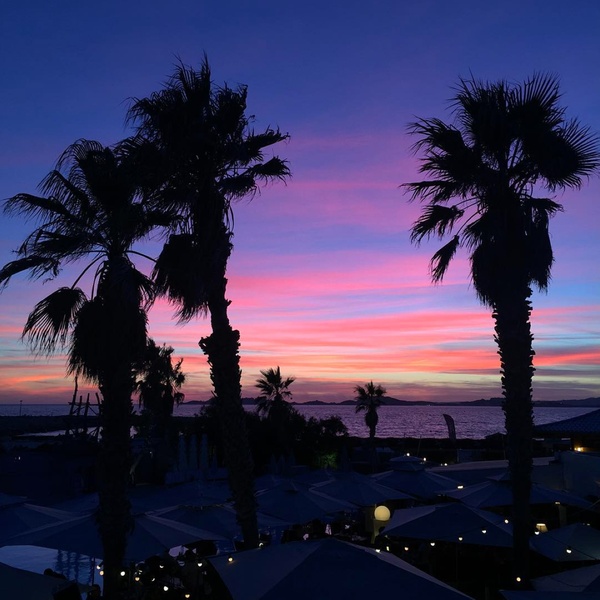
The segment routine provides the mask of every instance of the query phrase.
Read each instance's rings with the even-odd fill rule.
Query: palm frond
[[[57,290],[36,304],[28,318],[22,334],[34,351],[43,354],[51,354],[59,345],[64,346],[79,312],[87,299],[82,289],[63,287]]]
[[[434,254],[430,262],[430,274],[434,283],[438,283],[442,281],[452,259],[460,246],[460,239],[458,235],[453,237],[453,239],[437,251]]]
[[[6,200],[4,207],[5,214],[12,216],[17,215],[46,220],[59,215],[66,217],[70,217],[71,213],[60,201],[52,197],[48,198],[25,193],[20,193]]]
[[[411,241],[418,243],[427,237],[428,238],[434,235],[440,238],[444,237],[447,233],[451,232],[457,220],[463,215],[463,211],[455,205],[449,207],[436,204],[430,204],[424,208],[422,213],[418,220],[413,224],[411,231]]]
[[[50,273],[52,277],[58,276],[59,266],[59,262],[55,259],[41,255],[28,255],[6,264],[0,270],[0,290],[4,288],[9,282],[12,276],[29,270],[31,278],[37,278]]]

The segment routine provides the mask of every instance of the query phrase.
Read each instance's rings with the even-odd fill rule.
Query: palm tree
[[[241,374],[239,366],[239,332],[229,322],[226,272],[228,260],[232,250],[234,201],[252,197],[259,189],[259,184],[288,177],[289,170],[285,162],[276,156],[265,160],[264,149],[288,137],[271,127],[259,134],[251,129],[252,118],[245,115],[247,88],[214,87],[206,57],[198,71],[180,64],[163,89],[144,99],[133,100],[128,119],[138,126],[138,136],[131,142],[155,174],[154,198],[163,210],[180,217],[157,261],[154,276],[158,289],[176,306],[179,322],[187,322],[197,315],[210,313],[212,334],[201,339],[199,345],[208,357],[224,442],[224,456],[235,506],[246,544],[250,547],[258,545],[253,466],[241,397]]]
[[[153,297],[152,283],[132,262],[132,246],[158,224],[164,224],[162,217],[151,211],[139,200],[130,164],[118,147],[111,149],[93,141],[79,140],[64,151],[53,171],[40,184],[41,196],[20,193],[6,201],[5,212],[36,221],[37,226],[16,251],[17,258],[0,269],[0,284],[6,285],[13,275],[27,271],[32,278],[56,278],[63,266],[86,261],[84,268],[71,286],[58,288],[36,304],[25,325],[23,335],[36,353],[47,354],[67,348],[67,372],[98,384],[103,399],[101,407],[102,435],[98,464],[99,506],[99,526],[104,548],[105,596],[112,597],[125,554],[127,534],[131,523],[127,491],[130,468],[130,425],[132,409],[131,396],[134,389],[134,365],[141,357],[146,347],[147,333],[146,309]],[[78,286],[90,269],[95,269],[88,295]]]
[[[174,406],[181,404],[186,396],[180,391],[185,381],[185,375],[181,369],[183,358],[173,364],[172,357],[174,350],[171,346],[157,346],[154,340],[148,339],[145,352],[142,358],[135,366],[137,378],[136,383],[136,389],[139,395],[139,404],[150,413],[152,422],[152,429],[156,437],[164,437],[168,421],[173,413]]]
[[[289,386],[295,381],[295,377],[289,377],[283,380],[279,365],[276,369],[260,370],[262,377],[256,380],[256,387],[261,391],[261,395],[257,399],[257,412],[268,418],[277,412],[285,412],[291,408],[286,399],[291,399],[293,393],[289,390]]]
[[[288,454],[290,450],[290,421],[296,411],[288,401],[292,396],[289,386],[295,381],[295,377],[288,377],[284,379],[281,374],[279,365],[276,369],[260,370],[262,377],[256,380],[256,386],[261,392],[256,405],[257,413],[262,415],[273,424],[277,438],[277,444],[284,454]]]
[[[429,179],[405,185],[413,197],[426,203],[421,215],[412,227],[411,240],[417,243],[432,236],[441,238],[453,234],[449,242],[434,254],[430,265],[432,281],[440,282],[459,247],[466,247],[470,254],[471,277],[478,299],[491,309],[495,325],[495,339],[500,357],[509,467],[512,479],[515,562],[515,575],[525,579],[529,577],[528,540],[531,525],[529,503],[532,457],[531,443],[533,420],[532,414],[533,340],[530,321],[532,285],[547,290],[553,258],[548,228],[550,218],[563,208],[554,199],[538,196],[544,190],[550,193],[567,188],[576,188],[599,167],[598,139],[575,119],[567,120],[561,104],[557,78],[537,74],[521,84],[487,83],[474,80],[461,80],[454,99],[455,125],[449,125],[436,118],[421,119],[410,126],[410,132],[420,137],[414,148],[424,154],[420,169]]]
[[[355,409],[355,413],[365,411],[365,423],[369,430],[369,438],[372,446],[376,434],[376,430],[379,418],[377,412],[382,403],[382,398],[386,393],[386,389],[379,384],[376,387],[372,381],[363,386],[358,385],[354,388],[357,403]]]

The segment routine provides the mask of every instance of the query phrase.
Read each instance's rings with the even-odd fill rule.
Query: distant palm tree
[[[550,218],[563,207],[551,198],[537,196],[544,188],[551,193],[563,188],[580,188],[583,179],[596,171],[599,164],[598,139],[575,120],[567,120],[561,106],[558,81],[552,76],[536,75],[521,84],[487,83],[474,80],[461,80],[454,99],[455,125],[448,125],[436,118],[418,120],[409,130],[420,138],[414,147],[424,153],[420,171],[430,178],[406,185],[413,198],[427,202],[422,214],[412,227],[412,240],[417,243],[432,236],[442,238],[455,232],[450,241],[433,255],[430,272],[434,282],[440,282],[459,247],[464,246],[470,253],[471,277],[478,299],[492,310],[501,365],[508,456],[514,495],[513,515],[515,554],[515,575],[525,579],[529,577],[530,493],[532,458],[532,395],[533,357],[531,325],[531,285],[547,290],[553,258],[548,228]]]
[[[268,418],[275,412],[285,412],[290,406],[286,400],[291,398],[293,393],[289,390],[289,386],[295,381],[295,377],[289,377],[283,380],[279,365],[276,369],[260,370],[262,377],[256,380],[256,387],[261,391],[261,395],[257,399],[257,412]]]
[[[294,408],[288,401],[292,396],[289,386],[295,381],[295,377],[282,378],[279,365],[277,369],[260,370],[262,377],[256,380],[256,386],[262,393],[257,399],[256,409],[258,414],[261,414],[272,423],[276,434],[276,443],[279,450],[285,454],[289,454],[291,447],[290,433],[291,429],[291,420],[296,412]]]
[[[377,412],[382,403],[382,399],[387,390],[380,385],[375,386],[372,381],[363,386],[359,385],[355,386],[356,399],[357,403],[355,409],[356,413],[365,411],[365,423],[369,430],[369,437],[372,444],[376,434],[376,430],[379,418]]]
[[[150,413],[152,421],[152,428],[156,437],[164,437],[168,420],[173,414],[174,406],[181,404],[186,396],[180,391],[185,381],[185,375],[181,369],[183,358],[173,364],[172,360],[173,348],[165,345],[157,346],[153,339],[148,339],[146,350],[141,360],[135,366],[136,378],[136,390],[139,395],[139,404]]]
[[[139,126],[138,136],[131,141],[133,151],[137,150],[142,160],[155,173],[154,198],[161,209],[180,217],[157,261],[154,275],[159,291],[177,306],[177,314],[181,322],[187,322],[197,315],[210,313],[212,334],[200,340],[200,346],[208,358],[224,443],[224,455],[235,507],[247,547],[258,545],[253,464],[245,423],[246,416],[241,401],[241,372],[239,366],[239,332],[231,327],[228,311],[226,268],[233,246],[233,201],[254,196],[262,183],[286,178],[290,174],[286,163],[278,157],[265,158],[264,149],[288,138],[270,127],[260,134],[251,129],[251,117],[245,116],[247,88],[215,87],[211,80],[211,73],[206,57],[199,70],[179,65],[163,89],[144,99],[134,100],[128,119]]]
[[[98,384],[102,394],[101,415],[102,434],[98,468],[99,500],[99,527],[104,548],[105,596],[112,597],[124,559],[127,533],[131,526],[127,493],[130,469],[130,425],[132,409],[131,397],[134,387],[134,365],[141,357],[146,347],[147,333],[146,308],[153,299],[153,283],[132,263],[133,245],[157,225],[165,224],[163,217],[152,211],[138,198],[130,164],[118,148],[107,148],[94,141],[80,140],[69,147],[60,158],[55,169],[40,184],[41,196],[20,193],[6,201],[5,213],[20,215],[37,222],[37,226],[16,251],[17,258],[0,269],[0,284],[6,285],[13,275],[28,271],[31,277],[54,279],[65,265],[87,261],[79,276],[71,286],[58,288],[37,304],[29,316],[23,332],[34,351],[47,355],[67,346],[68,372]],[[95,269],[89,296],[78,286],[91,268]]]

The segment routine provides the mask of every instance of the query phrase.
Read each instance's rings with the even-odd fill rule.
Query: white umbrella
[[[412,496],[418,497],[424,500],[433,500],[449,489],[456,489],[461,485],[459,481],[432,472],[423,468],[400,469],[396,468],[395,469],[372,476],[378,483],[401,491]]]
[[[0,544],[4,543],[6,539],[37,527],[63,522],[73,518],[73,514],[66,511],[30,504],[22,502],[21,503],[13,502],[0,506]]]
[[[384,529],[384,535],[428,540],[501,547],[512,547],[512,527],[506,523],[503,517],[457,503],[448,503],[396,510]]]
[[[600,531],[588,525],[581,523],[576,523],[535,535],[530,538],[530,547],[536,552],[556,562],[585,561],[593,561],[600,560]]]
[[[79,591],[76,583],[71,581],[55,577],[39,574],[0,563],[0,597],[4,599],[11,599],[16,598],[42,600],[54,600],[56,593],[73,586]],[[76,596],[68,596],[71,598]]]
[[[400,597],[404,600],[421,600],[429,598],[437,600],[463,600],[469,597],[387,552],[379,553],[372,549],[328,537],[320,540],[282,544],[243,552],[233,555],[231,563],[226,556],[212,557],[210,561],[235,600],[305,600],[309,598],[333,600],[364,600],[375,595],[385,597]]]
[[[216,533],[151,515],[139,515],[134,517],[134,526],[127,539],[126,560],[131,561],[138,561],[163,552],[177,546],[203,540],[225,540],[226,538]],[[95,515],[87,514],[53,525],[37,528],[3,541],[7,545],[31,545],[75,552],[98,558],[103,558],[103,549]]]
[[[469,505],[481,508],[507,506],[512,505],[513,501],[510,480],[492,480],[458,489],[447,491],[445,495],[452,498],[457,499]],[[591,503],[584,499],[571,493],[542,486],[537,484],[532,484],[531,489],[530,504],[553,504],[558,503],[583,508],[591,508]]]
[[[189,506],[178,506],[165,509],[155,514],[160,517],[216,533],[231,540],[241,533],[241,529],[237,521],[237,516],[233,508],[226,505],[201,507]],[[285,528],[288,524],[276,518],[258,513],[257,517],[259,529],[264,530],[272,528]]]
[[[165,509],[176,505],[185,504],[197,506],[208,506],[227,502],[231,495],[229,488],[226,484],[217,484],[200,481],[195,481],[169,486],[155,486],[149,485],[133,487],[128,493],[134,512],[140,513]],[[84,513],[96,510],[99,502],[97,493],[90,493],[55,505],[55,507],[73,512]]]
[[[564,571],[547,576],[532,579],[533,588],[538,591],[562,591],[573,592],[594,591],[598,594],[600,591],[600,564],[593,565]]]
[[[369,476],[353,472],[343,472],[337,475],[334,480],[315,485],[311,489],[329,495],[330,496],[362,507],[375,505],[389,500],[410,499],[415,499],[410,496],[396,489],[383,485]]]
[[[356,507],[350,503],[335,499],[326,495],[303,486],[289,482],[282,482],[274,487],[259,493],[256,496],[259,511],[282,520],[290,524],[303,524],[315,519],[322,519],[328,515],[338,513],[355,511]]]

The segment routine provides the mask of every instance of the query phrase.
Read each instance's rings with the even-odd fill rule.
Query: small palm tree
[[[52,172],[40,184],[42,196],[21,193],[7,200],[4,212],[35,220],[38,225],[16,251],[17,259],[0,268],[0,285],[6,285],[13,275],[26,271],[34,278],[56,278],[65,265],[84,262],[84,268],[71,286],[58,288],[37,304],[27,319],[23,335],[36,353],[49,354],[66,347],[68,358],[67,372],[98,384],[102,395],[101,416],[102,434],[98,465],[99,507],[99,526],[104,548],[105,590],[107,597],[114,592],[125,555],[127,532],[131,525],[127,492],[130,468],[130,426],[132,409],[131,396],[134,389],[134,365],[143,356],[147,339],[147,319],[146,310],[153,298],[153,283],[132,263],[133,245],[156,226],[165,224],[162,216],[150,210],[139,198],[131,164],[119,147],[107,148],[94,141],[80,140],[66,149]],[[89,294],[79,287],[85,274],[95,267]]]
[[[379,418],[377,412],[382,403],[382,399],[386,393],[386,389],[380,385],[376,385],[371,381],[364,386],[358,385],[354,388],[357,403],[355,409],[356,413],[365,411],[365,423],[369,430],[369,437],[372,444],[376,434],[376,430]]]
[[[495,337],[500,355],[507,437],[507,450],[513,488],[513,515],[516,576],[527,579],[529,575],[530,493],[532,458],[532,415],[533,339],[530,322],[532,285],[547,290],[553,258],[548,221],[563,207],[551,198],[537,196],[543,188],[550,193],[567,188],[580,188],[584,179],[597,171],[600,160],[597,138],[575,120],[567,120],[561,106],[558,81],[551,76],[536,75],[521,84],[485,83],[474,80],[460,81],[454,101],[456,125],[448,125],[436,118],[418,120],[409,130],[420,138],[414,147],[425,154],[419,170],[429,178],[406,185],[413,198],[426,202],[421,216],[412,226],[412,240],[417,243],[432,236],[441,238],[453,234],[449,242],[434,254],[430,267],[433,281],[440,283],[459,247],[465,247],[470,254],[471,277],[478,299],[491,309],[495,325]]]
[[[239,366],[239,331],[233,329],[228,316],[227,282],[226,273],[228,260],[233,248],[233,202],[256,195],[260,184],[287,178],[289,170],[285,162],[276,156],[265,158],[265,149],[288,137],[271,127],[260,133],[255,133],[246,112],[247,87],[213,86],[210,69],[206,57],[199,70],[179,65],[163,90],[134,101],[129,112],[129,119],[138,126],[138,136],[131,140],[131,147],[154,174],[153,199],[162,210],[179,217],[157,261],[153,275],[159,291],[175,305],[180,322],[188,322],[197,315],[210,314],[212,333],[198,342],[208,359],[224,445],[224,454],[235,507],[246,545],[253,548],[259,544],[254,491],[254,468],[246,427],[246,417],[241,400],[241,372]]]
[[[136,390],[139,395],[139,403],[151,416],[153,434],[157,437],[164,437],[168,421],[172,415],[174,406],[181,404],[186,396],[180,391],[185,381],[185,375],[181,369],[183,358],[173,364],[172,356],[174,349],[168,345],[157,346],[153,339],[149,339],[142,360],[135,365],[136,376]]]
[[[257,412],[268,418],[275,413],[280,413],[285,412],[291,408],[287,401],[292,398],[292,393],[288,387],[295,381],[295,377],[282,378],[279,365],[276,369],[260,370],[262,377],[256,380],[256,387],[261,391],[261,395],[257,399]]]
[[[288,401],[292,396],[289,386],[295,381],[295,377],[282,378],[279,365],[277,368],[260,371],[262,377],[256,380],[256,387],[261,391],[261,395],[256,399],[256,409],[258,414],[262,414],[273,426],[275,431],[277,449],[285,455],[289,454],[291,449],[291,421],[297,413],[293,407]]]

